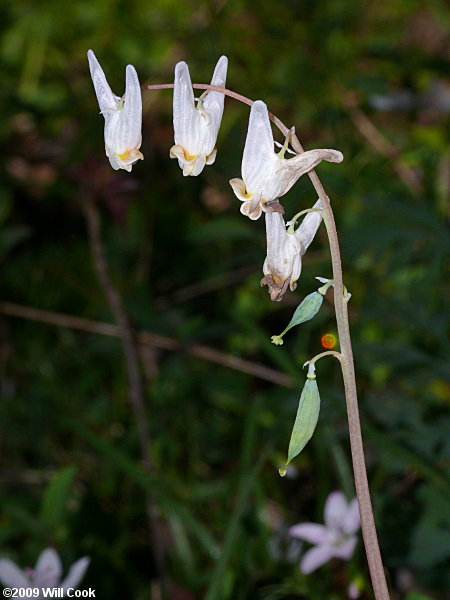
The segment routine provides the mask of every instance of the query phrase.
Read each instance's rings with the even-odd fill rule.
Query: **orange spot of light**
[[[335,347],[337,342],[337,338],[334,334],[330,333],[325,333],[321,338],[321,343],[322,347],[328,350],[333,348]]]

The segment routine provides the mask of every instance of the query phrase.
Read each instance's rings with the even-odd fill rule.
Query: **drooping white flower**
[[[315,210],[307,214],[295,232],[292,225],[287,230],[283,215],[279,212],[271,212],[269,206],[265,214],[267,243],[267,255],[263,267],[264,277],[261,281],[261,285],[268,285],[271,300],[280,302],[288,286],[293,291],[296,287],[296,282],[300,276],[302,265],[302,258],[313,239],[322,220],[320,210]],[[321,209],[322,205],[320,199],[314,204],[313,209]]]
[[[195,176],[201,173],[205,165],[213,164],[217,152],[215,146],[224,108],[224,94],[216,91],[208,91],[201,95],[196,105],[188,65],[184,62],[179,62],[175,68],[173,107],[173,117],[175,144],[170,150],[170,158],[177,158],[184,176]],[[222,56],[216,65],[211,82],[212,86],[225,87],[228,62],[227,56]]]
[[[299,524],[290,528],[289,532],[291,536],[302,539],[315,545],[312,549],[308,550],[303,557],[300,566],[302,572],[307,575],[334,557],[349,560],[353,554],[357,543],[356,533],[360,527],[360,518],[357,500],[355,497],[349,504],[341,491],[335,491],[328,496],[325,506],[324,515],[325,525],[310,523]]]
[[[114,170],[124,169],[130,172],[135,161],[145,158],[139,150],[142,140],[142,104],[141,89],[135,68],[131,65],[126,66],[126,84],[124,96],[118,97],[112,91],[107,81],[104,73],[92,50],[87,53],[92,78],[100,109],[105,119],[104,133],[106,154]]]
[[[0,580],[3,585],[12,588],[40,588],[41,590],[47,588],[62,588],[64,595],[66,595],[68,589],[77,587],[84,575],[89,563],[89,558],[85,557],[81,558],[72,565],[66,578],[62,582],[62,566],[59,556],[55,550],[51,548],[47,548],[40,555],[34,569],[28,569],[22,570],[12,561],[6,558],[0,559]],[[35,598],[44,598],[43,592],[38,596],[32,596]]]
[[[275,153],[273,136],[266,104],[261,101],[255,101],[251,108],[248,130],[243,154],[242,167],[242,179],[236,178],[229,181],[235,194],[243,203],[240,210],[245,215],[254,220],[259,218],[261,212],[266,210],[266,204],[282,196],[289,191],[300,176],[310,171],[323,160],[331,162],[340,162],[344,159],[341,152],[330,149],[320,149],[308,151],[286,160],[283,156],[287,150],[291,132],[280,152]]]

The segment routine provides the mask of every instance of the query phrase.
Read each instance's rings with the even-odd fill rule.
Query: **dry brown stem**
[[[256,362],[247,360],[230,355],[205,345],[188,343],[184,344],[175,339],[145,331],[138,331],[135,337],[140,344],[163,350],[174,351],[181,351],[191,356],[230,368],[258,378],[262,380],[292,389],[295,385],[293,379],[281,372]],[[114,324],[101,322],[79,317],[5,302],[0,304],[0,313],[7,315],[31,320],[52,325],[74,329],[91,333],[116,337],[120,337],[120,332],[118,326]]]

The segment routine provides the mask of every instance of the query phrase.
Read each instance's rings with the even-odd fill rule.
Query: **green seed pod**
[[[308,378],[302,391],[299,403],[296,417],[290,440],[286,464],[278,470],[281,476],[286,475],[286,469],[289,464],[303,449],[311,438],[315,430],[318,420],[320,408],[320,397],[318,388],[314,373],[308,373]]]

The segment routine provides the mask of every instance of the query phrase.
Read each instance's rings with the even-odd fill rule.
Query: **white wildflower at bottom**
[[[267,244],[267,255],[263,267],[264,278],[260,281],[262,286],[268,285],[271,300],[280,302],[288,287],[293,291],[296,287],[297,281],[300,276],[302,267],[302,258],[313,239],[322,220],[320,209],[322,205],[319,199],[313,206],[313,211],[308,213],[297,230],[290,232],[281,213],[276,211],[270,211],[270,204],[265,212]],[[275,207],[280,206],[278,203]]]
[[[361,595],[361,591],[358,586],[356,582],[351,582],[347,590],[347,595],[349,599],[350,600],[357,600],[359,599]]]
[[[82,579],[89,564],[89,558],[85,557],[81,558],[72,565],[66,578],[61,581],[62,577],[62,565],[58,554],[54,549],[48,548],[41,553],[34,569],[28,569],[22,570],[12,561],[6,558],[0,559],[0,581],[5,587],[14,588],[38,588],[42,590],[50,588],[61,588],[64,596],[70,588],[75,588]],[[45,596],[41,593],[38,597],[33,595],[33,598],[42,598]]]
[[[289,534],[293,537],[301,539],[316,545],[306,552],[301,561],[300,568],[304,574],[309,574],[327,562],[334,557],[349,560],[353,555],[358,539],[356,533],[360,527],[360,518],[357,500],[355,497],[349,504],[341,491],[335,491],[328,496],[325,506],[324,515],[325,525],[313,523],[306,523],[295,525],[289,529]]]

